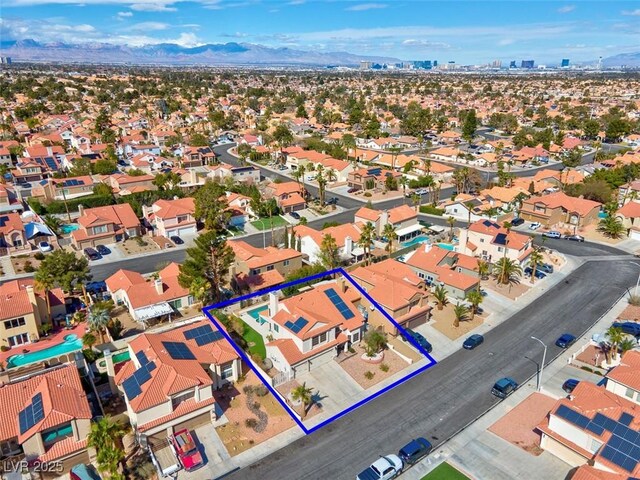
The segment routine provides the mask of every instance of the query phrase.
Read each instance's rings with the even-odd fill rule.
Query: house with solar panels
[[[558,400],[545,419],[536,427],[541,433],[541,447],[573,466],[589,465],[597,470],[618,474],[628,479],[640,477],[640,415],[637,404],[626,397],[617,395],[608,389],[586,381],[580,381],[568,397]]]
[[[129,418],[137,433],[164,439],[168,435],[185,428],[192,429],[218,420],[222,413],[213,396],[214,390],[236,381],[243,372],[240,357],[223,335],[207,320],[202,319],[170,330],[153,333],[144,333],[132,340],[128,346],[131,358],[114,376],[114,382],[125,399]]]
[[[47,202],[58,200],[70,199],[93,194],[93,189],[95,184],[91,176],[83,176],[59,179],[53,178],[43,180],[39,182],[44,200]],[[32,195],[37,197],[37,190],[34,188]]]
[[[7,213],[0,213],[0,256],[6,255],[24,250],[31,250],[31,247],[27,240],[25,228],[20,216],[18,213],[9,212]]]
[[[361,293],[342,277],[335,281],[317,285],[312,289],[289,298],[280,299],[276,293],[269,293],[268,310],[260,314],[265,321],[258,331],[265,337],[266,355],[273,363],[274,367],[281,372],[288,372],[293,378],[298,373],[308,372],[313,368],[331,360],[351,345],[360,341],[364,332],[367,312],[361,305]]]
[[[490,220],[485,219],[474,222],[466,229],[460,229],[458,246],[456,250],[461,253],[481,258],[489,262],[496,262],[501,258],[506,257],[522,265],[526,263],[533,249],[532,244],[532,237],[503,227]]]
[[[87,441],[92,413],[75,364],[60,367],[6,384],[0,390],[0,461],[10,457],[23,457],[29,461],[37,460],[43,462],[61,461],[67,469],[77,463],[88,462]]]

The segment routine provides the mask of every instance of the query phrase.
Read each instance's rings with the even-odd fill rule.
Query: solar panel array
[[[567,406],[561,405],[555,414],[580,427],[590,431],[595,434],[600,435],[606,430],[612,433],[610,439],[600,452],[600,455],[628,472],[633,472],[640,461],[640,433],[628,427],[634,417],[627,413],[623,413],[618,421],[612,419],[600,413],[596,414],[592,420],[574,411]]]
[[[50,157],[45,157],[44,160],[47,166],[52,170],[56,170],[58,169],[58,165],[54,158]]]
[[[72,179],[68,179],[63,182],[63,186],[67,187],[72,186],[84,185],[84,181],[82,180]]]
[[[144,351],[142,350],[141,350],[136,353],[136,356],[141,366],[144,366],[149,363],[149,361]]]
[[[188,340],[194,339],[197,345],[200,346],[206,345],[214,342],[223,338],[222,333],[218,331],[214,331],[210,325],[205,325],[185,331],[184,334],[185,338]]]
[[[4,216],[0,216],[0,227],[4,227],[9,219],[9,217],[5,215]]]
[[[195,360],[196,358],[192,351],[189,349],[187,345],[181,342],[162,342],[165,349],[171,358],[175,360]]]
[[[287,321],[285,324],[285,327],[292,331],[292,332],[296,334],[300,332],[302,328],[308,324],[308,322],[304,317],[300,317],[294,322]]]
[[[19,423],[20,433],[23,434],[39,422],[44,419],[44,411],[42,401],[42,395],[38,392],[32,399],[31,404],[21,411],[19,413]]]
[[[142,393],[141,386],[151,379],[151,373],[156,367],[155,362],[147,362],[134,372],[130,377],[125,380],[122,385],[126,395],[129,400],[130,401]],[[136,354],[139,360],[141,358]],[[143,354],[146,360],[146,355]]]
[[[495,243],[499,245],[506,245],[507,241],[507,235],[503,233],[499,233],[495,238]]]
[[[342,299],[336,292],[333,288],[329,288],[324,292],[333,304],[339,311],[342,315],[345,320],[352,319],[355,315],[348,307]]]

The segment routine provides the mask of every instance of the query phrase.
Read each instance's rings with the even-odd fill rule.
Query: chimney
[[[428,242],[425,242],[424,244],[424,248],[425,252],[429,252],[432,248],[432,243]]]
[[[52,156],[53,154],[53,148],[51,146],[47,146],[49,147],[46,147],[47,151],[47,155]]]
[[[163,283],[161,278],[159,278],[154,281],[154,284],[157,294],[160,295],[163,293]]]
[[[35,308],[37,305],[36,297],[35,295],[34,288],[32,285],[28,285],[25,289],[27,293],[30,302]]]
[[[269,316],[272,317],[276,315],[278,311],[279,300],[276,292],[270,292],[269,295],[269,307],[268,305],[269,312]]]
[[[83,205],[78,205],[78,209],[79,215],[80,217],[84,216],[84,209]]]
[[[342,293],[346,292],[347,286],[344,277],[339,277],[336,282],[338,288],[341,293]]]
[[[353,241],[351,237],[346,235],[344,243],[344,252],[345,256],[350,258],[353,250]]]
[[[380,224],[378,227],[381,231],[388,222],[389,224],[389,214],[388,210],[384,210],[381,214],[379,220]]]

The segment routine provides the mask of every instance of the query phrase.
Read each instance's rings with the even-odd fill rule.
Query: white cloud
[[[497,44],[500,46],[507,46],[512,44],[515,43],[515,40],[511,38],[507,38],[499,40]]]
[[[293,5],[291,6],[301,5],[306,3],[306,0],[292,0],[288,2],[287,5]]]
[[[387,7],[389,5],[377,3],[363,3],[365,4],[360,4],[349,7],[344,10],[351,11],[365,11],[375,9],[382,9]]]
[[[413,47],[417,47],[435,49],[450,49],[451,45],[447,43],[443,42],[437,42],[421,39],[407,39],[402,42],[402,46]],[[387,46],[394,46],[391,44]]]
[[[143,22],[135,24],[129,27],[130,30],[135,31],[156,31],[165,30],[171,26],[166,23],[150,21],[148,22]]]
[[[620,12],[623,14],[621,15],[630,16],[640,16],[640,9],[637,9],[633,10],[627,10]]]
[[[170,12],[177,11],[177,8],[168,6],[164,4],[156,3],[137,3],[130,6],[131,9],[136,11],[151,12]]]
[[[120,11],[122,12],[118,12],[117,15],[118,17],[123,18],[132,17],[133,15],[133,13],[128,11]]]
[[[569,13],[575,10],[576,6],[574,5],[565,5],[565,6],[558,8],[557,12],[562,14],[567,13]]]

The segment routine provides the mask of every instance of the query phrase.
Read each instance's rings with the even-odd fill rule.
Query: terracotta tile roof
[[[417,218],[417,214],[414,208],[407,205],[402,205],[388,210],[389,216],[389,222],[393,224],[399,223],[410,219]]]
[[[181,198],[170,200],[164,200],[162,199],[157,201],[153,204],[154,210],[154,215],[158,218],[165,219],[174,218],[180,215],[186,215],[188,214],[193,215],[195,212],[195,205],[194,198],[187,197],[185,198]]]
[[[38,459],[42,462],[50,462],[54,460],[65,458],[79,452],[86,450],[88,444],[88,440],[87,438],[76,441],[72,436],[61,441],[57,442],[45,453],[39,456]]]
[[[278,339],[266,344],[267,348],[269,346],[278,348],[290,365],[294,365],[308,358],[310,358],[322,352],[334,347],[347,341],[347,336],[341,333],[332,341],[324,344],[305,353],[303,353],[298,349],[293,340],[289,339]]]
[[[589,214],[593,210],[601,207],[601,203],[593,201],[569,196],[562,192],[557,192],[546,195],[531,197],[523,203],[523,209],[532,210],[536,204],[542,204],[551,209],[563,208],[569,212],[575,212],[582,216]]]
[[[243,273],[236,275],[236,281],[241,285],[247,287],[251,291],[255,291],[260,290],[281,284],[286,280],[284,278],[276,269],[258,274],[252,275],[247,275]]]
[[[4,213],[0,214],[0,217],[5,218],[0,227],[0,234],[8,236],[11,232],[17,231],[24,232],[24,227],[21,219],[18,213],[11,212],[9,213]]]
[[[344,245],[346,237],[350,237],[354,243],[359,242],[361,231],[355,224],[345,224],[327,228],[319,231],[305,225],[297,225],[295,228],[296,235],[303,237],[310,236],[319,247],[322,242],[322,238],[327,234],[332,236],[336,240],[336,244],[340,247]]]
[[[128,228],[133,228],[139,226],[139,221],[130,204],[125,203],[122,204],[98,207],[83,210],[84,214],[78,219],[78,223],[82,226],[86,228],[93,225],[99,225],[113,223],[121,227]]]
[[[377,210],[371,209],[366,207],[362,207],[355,213],[355,217],[364,219],[373,223],[377,222],[382,212]]]
[[[607,374],[607,378],[614,380],[616,382],[631,388],[637,391],[640,391],[640,352],[638,351],[630,350],[625,353],[619,366],[615,367]]]
[[[291,182],[273,183],[269,184],[267,188],[272,192],[274,196],[281,196],[285,194],[301,193],[301,187],[298,183],[294,181],[289,181]]]
[[[194,399],[190,399],[179,404],[172,413],[155,419],[147,423],[137,426],[137,430],[141,432],[147,431],[155,427],[176,419],[190,413],[206,407],[209,407],[215,404],[215,398],[212,397],[197,403]]]
[[[227,242],[234,252],[236,257],[246,262],[247,266],[252,269],[264,267],[287,260],[302,257],[302,253],[290,248],[277,248],[269,246],[264,248],[255,247],[242,240],[228,240]]]
[[[617,210],[616,214],[621,215],[626,218],[636,218],[640,217],[640,202],[630,201]]]
[[[611,472],[606,471],[597,469],[589,465],[585,465],[579,466],[571,478],[571,480],[628,480],[628,475]]]

